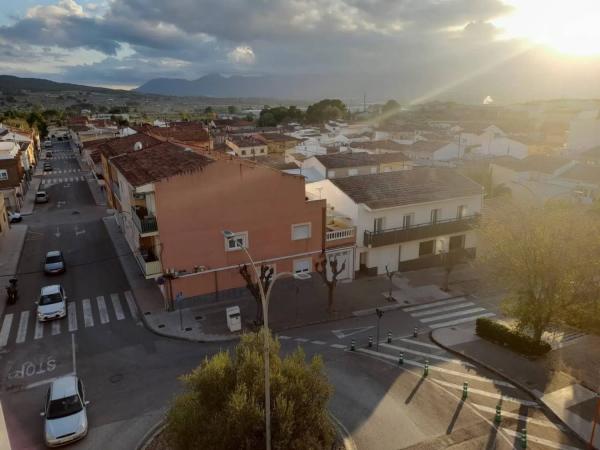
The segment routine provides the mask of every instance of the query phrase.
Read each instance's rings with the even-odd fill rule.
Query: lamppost
[[[253,259],[245,246],[236,244],[236,247],[243,250],[251,264],[255,274],[260,294],[263,313],[263,344],[265,395],[265,430],[266,450],[271,450],[271,426],[270,403],[270,371],[269,348],[270,339],[268,321],[268,307],[270,295],[276,280],[285,276],[292,276],[297,279],[304,280],[310,278],[310,274],[304,273],[295,274],[288,272],[282,272],[276,275],[270,284],[266,294],[265,295],[264,288],[260,275]],[[224,229],[223,234],[226,239],[231,239],[236,235],[232,232]]]

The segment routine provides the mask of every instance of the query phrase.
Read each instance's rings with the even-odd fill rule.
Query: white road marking
[[[466,301],[465,297],[460,297],[460,298],[438,301],[422,305],[415,306],[402,309],[403,311],[408,312],[416,311],[431,308],[437,306],[447,305]]]
[[[496,398],[503,401],[507,401],[533,407],[538,407],[537,403],[533,401],[507,396],[497,392],[490,392],[470,387],[469,388],[469,393],[472,393],[491,398]],[[442,380],[436,379],[435,382],[447,387],[454,388],[462,391],[464,385],[447,382]]]
[[[314,340],[316,341],[311,341],[311,344],[320,345],[324,345],[327,343],[323,341]]]
[[[460,316],[464,316],[470,314],[478,313],[486,309],[478,306],[477,308],[473,308],[456,312],[449,313],[426,318],[420,319],[421,322],[426,323],[437,321],[454,317]]]
[[[76,312],[76,303],[74,302],[68,302],[67,306],[68,314],[68,331],[71,332],[75,331],[78,329]]]
[[[577,450],[580,448],[561,444],[534,436],[527,434],[528,441],[534,442],[549,447],[561,450]],[[513,437],[520,438],[522,433],[514,431],[510,429],[503,429],[507,434]]]
[[[482,313],[484,314],[479,314],[465,318],[446,322],[429,325],[430,328],[435,329],[443,327],[451,326],[474,321],[478,318],[495,316],[495,313]]]
[[[307,342],[310,340],[306,338],[295,338],[294,340],[298,342]]]
[[[414,339],[400,338],[398,340],[411,344],[424,347],[433,349],[440,350],[441,348],[435,345],[419,341]]]
[[[72,358],[73,374],[77,373],[76,372],[76,353],[75,340],[75,336],[72,332],[71,336],[72,350]]]
[[[426,357],[427,358],[434,359],[442,361],[456,364],[461,365],[467,367],[476,367],[472,364],[455,358],[450,358],[436,355],[429,353],[422,352],[403,347],[401,347],[385,343],[380,343],[380,347],[388,348],[404,352]]]
[[[506,411],[503,410],[501,413],[502,417],[507,417],[517,419],[521,421],[525,421],[529,423],[545,427],[557,428],[562,431],[564,428],[562,425],[556,424],[549,420],[548,419],[544,420],[537,419]],[[480,405],[475,403],[471,403],[472,406],[481,411],[487,412],[495,415],[496,409],[488,406]]]
[[[345,345],[339,344],[334,344],[330,345],[330,347],[338,349],[345,349],[346,347]]]
[[[103,325],[104,324],[108,323],[110,319],[109,318],[108,312],[105,301],[103,296],[98,296],[97,299],[97,303],[100,315],[100,321]]]
[[[111,300],[115,314],[117,320],[123,320],[125,317],[120,301],[118,294],[114,293],[112,294],[111,295]]]
[[[40,320],[36,320],[35,323],[34,339],[36,340],[42,338],[43,336],[44,327],[44,323],[39,321]]]
[[[454,305],[446,306],[437,308],[429,309],[411,314],[411,316],[415,317],[419,317],[427,315],[435,314],[439,313],[458,309],[469,306],[473,306],[475,304],[472,302],[464,302],[466,303],[461,303]]]
[[[61,329],[59,320],[53,320],[51,324],[51,334],[54,335],[60,334]]]
[[[2,327],[0,330],[0,347],[5,347],[7,344],[13,320],[13,314],[6,314],[3,322]]]
[[[279,338],[277,339],[283,340],[287,340],[291,339],[291,337],[282,335],[276,336]]]
[[[368,330],[374,328],[374,326],[365,326],[367,327],[363,327],[353,328],[343,329],[331,330],[332,332],[337,338],[342,339]]]
[[[52,383],[53,381],[66,375],[75,375],[75,373],[67,373],[69,374],[62,375],[60,376],[47,379],[38,381],[27,385],[22,388],[26,390],[36,388],[43,385]]]
[[[23,311],[20,316],[18,331],[17,332],[16,343],[21,343],[25,341],[27,332],[28,323],[30,312],[28,311]]]
[[[92,312],[91,304],[89,299],[83,299],[82,302],[84,318],[84,321],[85,327],[90,327],[94,326],[94,322]]]
[[[137,307],[134,300],[132,292],[128,290],[129,291],[125,291],[125,295],[126,301],[132,317],[135,319],[133,320],[139,321],[139,315]]]

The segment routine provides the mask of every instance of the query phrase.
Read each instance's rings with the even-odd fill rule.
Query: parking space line
[[[320,345],[324,345],[327,343],[323,341],[314,340],[316,341],[311,341],[311,344]]]
[[[310,340],[306,338],[295,338],[295,341],[300,342],[307,342]]]
[[[17,333],[16,343],[21,343],[25,341],[27,332],[28,323],[30,312],[28,311],[23,311],[20,316],[19,325]]]
[[[67,308],[68,310],[68,328],[69,332],[72,332],[77,330],[78,329],[76,312],[76,303],[74,302],[68,302]]]
[[[6,314],[3,322],[2,327],[0,330],[0,347],[5,347],[7,344],[13,320],[13,314]]]
[[[38,320],[35,321],[34,339],[39,339],[43,337],[44,325],[44,323]]]
[[[51,334],[54,335],[60,334],[61,329],[59,320],[53,320],[51,324]]]
[[[108,312],[105,301],[103,296],[98,296],[97,299],[97,303],[99,311],[100,317],[100,321],[103,325],[104,324],[108,323],[110,319],[109,318]]]
[[[84,321],[85,327],[90,327],[94,326],[94,323],[91,306],[90,299],[83,299],[82,302],[84,318]]]
[[[127,290],[129,291],[125,291],[125,296],[127,304],[131,314],[134,319],[134,320],[139,321],[139,316],[136,304],[132,294],[131,291]]]
[[[334,344],[330,345],[330,347],[338,349],[345,349],[346,347],[345,345],[341,344]]]
[[[120,301],[118,294],[114,293],[112,294],[111,295],[111,300],[115,314],[117,320],[123,320],[125,317]]]

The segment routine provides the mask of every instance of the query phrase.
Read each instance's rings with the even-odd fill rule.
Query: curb
[[[545,403],[542,399],[535,395],[531,389],[522,383],[511,378],[497,369],[481,361],[477,358],[467,355],[442,343],[434,337],[434,330],[430,330],[429,335],[430,339],[436,344],[445,350],[451,353],[461,357],[486,369],[514,385],[529,395],[534,400],[540,404],[545,413],[552,417],[557,422],[561,423],[569,433],[573,437],[582,444],[586,447],[590,444],[585,441]]]
[[[336,429],[337,433],[341,438],[345,449],[348,450],[359,450],[349,432],[337,417],[328,409],[328,415],[333,424],[335,429]]]
[[[160,433],[165,429],[166,425],[166,417],[162,417],[156,424],[152,426],[140,440],[140,441],[135,448],[137,450],[145,450]]]

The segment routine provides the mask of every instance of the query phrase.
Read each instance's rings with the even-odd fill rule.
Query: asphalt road
[[[0,322],[0,399],[12,449],[43,449],[41,409],[48,382],[56,376],[76,372],[84,381],[91,404],[89,410],[90,431],[88,437],[69,448],[77,449],[133,450],[149,428],[160,419],[171,398],[180,388],[177,377],[195,367],[205,357],[221,349],[219,344],[198,344],[159,337],[144,329],[131,299],[127,283],[101,219],[107,211],[95,205],[85,182],[76,161],[65,143],[54,147],[54,172],[44,175],[41,187],[50,193],[51,202],[35,207],[34,214],[25,218],[29,230],[19,268],[20,301],[8,307]],[[416,325],[425,331],[427,326],[454,320],[453,312],[441,311],[433,322],[418,312],[387,312],[381,320],[382,342],[390,329],[394,338],[390,347],[385,343],[368,348],[368,335],[375,335],[376,317],[369,316],[316,326],[298,328],[279,337],[283,352],[289,352],[301,345],[309,357],[322,354],[328,375],[336,390],[329,408],[349,433],[358,449],[498,449],[519,448],[519,433],[526,424],[530,437],[528,449],[557,448],[567,450],[579,446],[529,402],[524,393],[504,384],[485,371],[467,365],[428,342],[423,331],[417,340],[408,336]],[[63,284],[68,296],[70,316],[59,321],[36,327],[34,302],[42,286],[56,282]],[[46,277],[42,271],[44,253],[55,248],[64,251],[68,272],[56,277]],[[493,425],[494,409],[500,400],[505,414],[500,428]],[[474,314],[487,314],[487,309],[456,303]],[[468,380],[471,391],[466,402],[461,400],[462,384]],[[430,363],[429,376],[422,376],[425,359]],[[348,350],[352,339],[356,339],[356,351]],[[401,351],[404,355],[404,365],[397,364]]]

